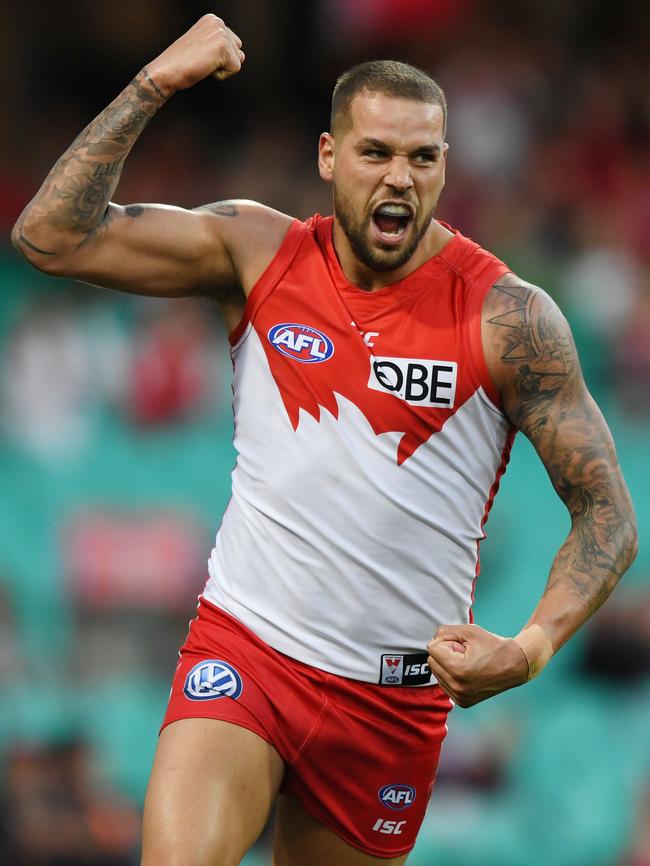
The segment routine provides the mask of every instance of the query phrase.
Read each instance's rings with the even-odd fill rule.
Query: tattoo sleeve
[[[38,226],[39,232],[49,229],[77,236],[77,247],[105,230],[110,220],[109,202],[118,183],[124,162],[132,147],[148,122],[165,100],[163,93],[144,68],[117,98],[81,132],[52,168],[41,188],[20,219],[13,240],[40,255],[56,255],[55,251],[45,250],[27,236],[26,226]]]
[[[552,300],[544,292],[508,274],[489,293],[484,314],[484,340],[489,361],[503,397],[505,410],[513,423],[531,440],[546,468],[553,486],[570,512],[572,528],[553,563],[545,592],[532,620],[545,626],[556,649],[604,602],[634,558],[636,550],[636,523],[627,488],[621,475],[612,439],[601,413],[586,389],[568,324]]]

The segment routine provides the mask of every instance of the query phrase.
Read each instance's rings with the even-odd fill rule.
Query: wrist
[[[157,70],[152,63],[142,68],[140,76],[143,85],[149,89],[162,103],[167,101],[177,90],[168,83],[161,71]]]
[[[553,654],[553,647],[550,638],[544,629],[535,623],[527,626],[517,635],[513,639],[521,649],[526,659],[528,666],[528,681],[534,679],[543,669],[549,661]]]

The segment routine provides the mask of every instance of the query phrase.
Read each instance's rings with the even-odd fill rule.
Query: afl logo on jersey
[[[210,659],[199,663],[192,668],[187,675],[183,690],[186,697],[191,700],[206,700],[227,697],[237,699],[241,694],[243,687],[242,678],[235,668],[221,660]]]
[[[378,795],[381,803],[391,809],[399,811],[403,810],[411,806],[415,799],[416,791],[414,787],[406,784],[393,784],[382,787],[379,791]]]
[[[328,360],[334,353],[334,346],[331,340],[322,332],[309,326],[295,323],[283,323],[272,327],[268,333],[268,339],[277,351],[284,355],[302,363],[316,363]]]

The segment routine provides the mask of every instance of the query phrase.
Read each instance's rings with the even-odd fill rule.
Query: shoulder
[[[523,429],[531,407],[548,401],[582,381],[579,365],[570,327],[555,301],[541,288],[529,283],[511,272],[500,277],[487,292],[483,306],[481,327],[483,347],[488,368],[508,414],[514,424]]]
[[[290,227],[294,221],[293,217],[254,201],[242,199],[234,199],[207,204],[194,209],[196,213],[202,217],[202,222],[209,235],[213,236],[215,241],[223,245],[231,259],[241,284],[247,294],[277,253]]]

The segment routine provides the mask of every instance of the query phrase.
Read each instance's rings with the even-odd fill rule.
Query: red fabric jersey
[[[271,264],[250,293],[243,320],[231,337],[234,368],[235,445],[240,455],[233,476],[233,495],[212,555],[206,598],[238,618],[275,649],[323,670],[367,681],[386,682],[398,675],[402,684],[425,685],[430,677],[406,675],[406,656],[420,654],[440,623],[468,622],[484,522],[509,454],[513,431],[502,411],[485,363],[481,339],[481,310],[487,290],[509,268],[456,231],[443,250],[401,281],[374,292],[364,292],[346,281],[332,243],[332,218],[314,217],[304,223],[295,220]],[[404,660],[397,675],[386,659]]]

